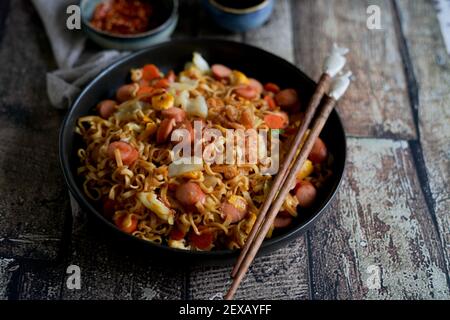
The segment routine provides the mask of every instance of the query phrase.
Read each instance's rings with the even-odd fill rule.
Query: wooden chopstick
[[[261,208],[257,219],[249,235],[234,267],[230,276],[235,277],[254,239],[258,232],[270,206],[275,198],[277,192],[284,183],[288,174],[290,173],[289,167],[298,151],[304,136],[324,95],[330,84],[331,76],[327,73],[323,73],[316,87],[316,89],[307,107],[304,118],[298,130],[294,140],[292,143],[289,151],[281,165],[280,169]]]
[[[315,120],[312,128],[299,154],[288,173],[282,187],[281,187],[275,200],[266,215],[266,217],[255,239],[250,245],[247,253],[242,261],[229,290],[224,298],[226,300],[232,299],[239,285],[247,271],[251,263],[254,259],[266,235],[274,221],[283,203],[288,192],[290,191],[290,187],[296,179],[296,173],[300,170],[308,156],[315,142],[323,128],[331,112],[336,104],[336,99],[326,95],[324,99],[324,104],[319,114]]]

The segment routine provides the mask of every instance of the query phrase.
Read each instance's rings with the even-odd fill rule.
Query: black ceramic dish
[[[126,57],[115,63],[106,69],[94,79],[83,91],[73,105],[66,117],[61,128],[59,145],[60,149],[60,161],[66,181],[72,194],[84,210],[88,211],[117,236],[120,242],[127,246],[136,247],[141,247],[166,258],[172,258],[198,261],[212,260],[216,262],[233,259],[238,256],[238,251],[225,250],[205,252],[180,250],[142,240],[122,232],[100,214],[93,203],[89,202],[83,193],[81,186],[81,179],[76,175],[76,170],[79,163],[75,152],[82,144],[81,138],[74,133],[77,118],[81,116],[94,113],[94,107],[100,100],[113,97],[116,89],[121,85],[129,81],[129,70],[153,62],[165,72],[172,69],[179,71],[187,61],[191,60],[193,51],[200,52],[209,63],[220,63],[242,71],[246,74],[263,82],[275,82],[283,88],[290,87],[296,88],[304,101],[303,106],[307,103],[315,88],[315,83],[296,67],[288,62],[272,54],[254,47],[229,41],[201,39],[199,40],[186,40],[166,42],[149,48]],[[300,211],[299,216],[291,226],[274,234],[272,238],[264,241],[260,253],[267,252],[277,248],[302,234],[317,221],[324,212],[338,189],[344,172],[346,155],[346,140],[342,124],[336,111],[333,111],[321,135],[329,150],[334,155],[333,174],[325,188],[321,190],[318,200],[313,208]]]

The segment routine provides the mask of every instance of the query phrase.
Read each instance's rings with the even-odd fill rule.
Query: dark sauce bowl
[[[317,85],[294,65],[264,50],[240,43],[218,40],[199,39],[197,40],[180,40],[163,43],[130,55],[113,64],[98,75],[81,93],[66,116],[60,132],[59,149],[60,162],[66,182],[72,195],[84,210],[91,214],[100,225],[111,231],[115,246],[119,245],[127,250],[146,251],[164,260],[186,261],[201,263],[211,263],[230,262],[238,256],[239,250],[193,251],[177,249],[143,240],[122,232],[111,222],[104,218],[96,206],[83,194],[82,179],[76,174],[79,161],[76,152],[83,144],[81,137],[75,133],[76,122],[79,117],[95,113],[95,106],[99,101],[113,96],[117,88],[129,80],[129,70],[152,62],[165,72],[173,69],[177,71],[181,70],[186,62],[191,60],[193,51],[200,52],[209,63],[220,63],[239,70],[263,82],[276,82],[283,88],[292,87],[297,89],[305,106]],[[288,228],[277,230],[270,239],[264,241],[259,253],[262,254],[278,248],[301,235],[315,223],[329,205],[337,191],[343,176],[346,159],[346,139],[343,127],[337,112],[333,111],[324,128],[321,135],[334,159],[332,166],[333,174],[319,193],[318,199],[312,208],[299,210],[299,215]]]

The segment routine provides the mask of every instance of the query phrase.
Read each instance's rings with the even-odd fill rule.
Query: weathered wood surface
[[[106,300],[110,299],[135,300],[164,299],[182,299],[185,295],[185,271],[179,266],[170,266],[161,264],[156,258],[142,252],[128,252],[122,248],[120,249],[107,232],[97,224],[89,221],[84,213],[80,212],[78,206],[74,205],[75,216],[71,241],[63,262],[49,266],[35,265],[22,268],[20,278],[19,299],[64,299],[68,300],[91,299],[99,299]],[[81,276],[81,290],[68,289],[66,283],[68,276],[67,267],[71,265],[75,265],[80,268]]]
[[[427,178],[432,197],[431,208],[444,249],[447,265],[447,271],[450,270],[450,56],[446,53],[444,43],[438,25],[437,19],[431,2],[401,0],[396,2],[400,11],[401,24],[416,78],[419,86],[418,91],[418,125]]]
[[[320,63],[334,40],[351,48],[350,67],[356,74],[357,82],[340,108],[349,135],[371,139],[350,138],[349,143],[349,165],[344,183],[330,209],[308,234],[282,249],[256,260],[237,294],[240,299],[340,299],[449,298],[449,153],[449,58],[445,52],[430,2],[397,0],[395,7],[388,1],[343,0],[333,7],[328,1],[278,1],[273,17],[261,29],[234,35],[215,26],[195,0],[183,1],[179,25],[173,37],[216,37],[246,42],[266,49],[294,62],[314,78],[318,76]],[[72,226],[65,224],[65,216],[70,215],[68,196],[57,163],[57,132],[62,116],[48,105],[45,86],[45,72],[55,67],[42,25],[33,8],[23,2],[7,0],[0,3],[0,32],[0,131],[4,140],[0,150],[0,218],[8,223],[0,224],[0,299],[218,299],[228,288],[230,267],[210,267],[162,266],[155,257],[122,252],[94,225],[75,218]],[[366,9],[369,3],[381,6],[383,31],[366,30]],[[72,263],[81,267],[82,290],[68,290],[66,269]],[[370,289],[367,283],[370,264],[381,268],[381,289]],[[415,71],[405,78],[404,63]],[[400,9],[401,24],[397,22],[396,7]],[[415,96],[415,80],[420,89]]]
[[[365,139],[349,139],[348,169],[337,199],[324,217],[309,233],[312,264],[312,285],[314,298],[321,299],[437,299],[449,298],[449,290],[446,280],[445,264],[439,238],[434,229],[432,219],[426,207],[425,200],[415,170],[411,152],[407,142],[400,141]],[[378,267],[380,271],[380,289],[368,286],[367,280],[372,273],[370,265]]]
[[[286,0],[278,0],[273,13],[269,21],[259,29],[247,31],[244,35],[244,40],[246,43],[260,47],[281,57],[291,62],[294,62],[294,48],[292,18],[292,6],[290,1]]]
[[[9,14],[2,12],[1,16],[7,18],[0,25],[4,25],[0,46],[0,120],[0,133],[2,140],[0,147],[0,219],[4,222],[0,224],[0,256],[11,257],[22,257],[38,259],[54,259],[58,256],[62,238],[65,215],[68,211],[68,202],[67,189],[64,184],[58,162],[58,133],[63,114],[52,108],[48,102],[45,86],[45,73],[55,67],[50,47],[37,15],[27,7],[31,5],[23,1],[10,1]]]
[[[402,61],[399,52],[395,31],[395,23],[390,0],[369,1],[339,0],[333,5],[327,0],[307,0],[305,1],[293,1],[294,32],[295,49],[297,65],[314,79],[319,79],[322,67],[322,62],[334,42],[349,48],[351,52],[348,58],[348,67],[353,73],[356,78],[349,91],[339,104],[339,111],[344,121],[347,135],[391,138],[412,139],[416,137],[412,114],[409,103]],[[381,8],[382,30],[369,30],[366,25],[367,17],[366,9],[370,5],[377,5]]]
[[[0,258],[0,300],[4,300],[9,298],[10,294],[9,290],[12,282],[13,277],[15,272],[17,272],[19,266],[18,265],[14,259],[12,259]]]
[[[308,299],[310,295],[308,275],[308,265],[304,262],[308,261],[304,237],[293,242],[286,247],[268,255],[257,258],[253,263],[248,273],[242,283],[235,297],[237,299]],[[227,291],[231,283],[230,277],[231,267],[197,267],[191,269],[189,280],[188,297],[192,299],[217,299],[222,297]]]

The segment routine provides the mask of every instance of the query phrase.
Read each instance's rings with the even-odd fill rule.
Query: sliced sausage
[[[124,165],[130,165],[134,163],[138,158],[139,154],[137,150],[129,144],[125,142],[121,141],[117,141],[111,143],[108,148],[108,156],[113,159],[115,159],[115,151],[117,148],[120,152],[121,158]]]
[[[113,100],[103,100],[97,105],[97,109],[99,113],[99,114],[102,118],[107,119],[116,111],[117,107],[117,103]]]
[[[220,64],[214,64],[213,66],[212,64],[211,70],[214,77],[219,80],[230,77],[232,73],[232,70],[225,66]]]
[[[277,215],[276,219],[275,217],[274,226],[276,228],[284,228],[288,226],[292,223],[293,220],[292,216],[283,216]]]
[[[184,121],[186,117],[186,113],[183,109],[176,107],[171,107],[171,108],[163,110],[162,112],[162,116],[165,118],[171,119],[171,118],[175,120],[177,123],[180,122]]]
[[[136,231],[138,222],[137,218],[133,215],[123,215],[115,220],[115,223],[118,228],[124,232],[130,234]]]
[[[296,196],[298,200],[300,208],[308,208],[312,206],[315,200],[317,195],[317,191],[315,187],[308,181],[302,181],[297,185]]]
[[[264,84],[264,89],[269,92],[271,92],[275,94],[277,94],[280,90],[279,86],[274,83],[269,83],[271,82]]]
[[[175,195],[177,200],[182,204],[187,206],[191,206],[196,204],[198,201],[203,202],[205,199],[205,195],[200,187],[196,183],[192,182],[185,182],[187,183],[180,184],[177,189]]]
[[[173,130],[175,126],[176,121],[172,118],[167,118],[162,120],[160,125],[157,131],[156,142],[160,144],[160,143],[164,143],[168,138]]]
[[[293,89],[286,89],[279,92],[275,95],[275,100],[277,104],[278,105],[283,108],[289,108],[297,106],[299,102],[299,100],[297,92]]]
[[[247,214],[246,203],[239,206],[243,208],[239,209],[234,205],[226,201],[227,202],[223,202],[221,207],[224,219],[229,221],[231,223],[235,223],[241,221]]]
[[[116,93],[116,99],[121,103],[131,99],[134,97],[134,93],[136,90],[136,86],[133,84],[128,84],[120,87],[119,88]]]
[[[255,89],[258,93],[259,94],[261,94],[264,89],[262,84],[257,80],[253,78],[249,78],[249,86],[250,86]]]
[[[243,98],[251,100],[252,99],[256,98],[259,94],[257,90],[251,86],[249,85],[245,85],[239,87],[235,90],[236,94]]]
[[[188,119],[184,119],[184,120],[177,124],[175,128],[176,130],[179,129],[184,129],[188,131],[189,133],[190,138],[190,142],[193,142],[194,140],[195,134],[194,136],[194,131],[193,127],[191,123]]]
[[[317,138],[310,153],[308,157],[309,160],[316,164],[321,163],[327,159],[327,148],[324,142],[319,138]]]

